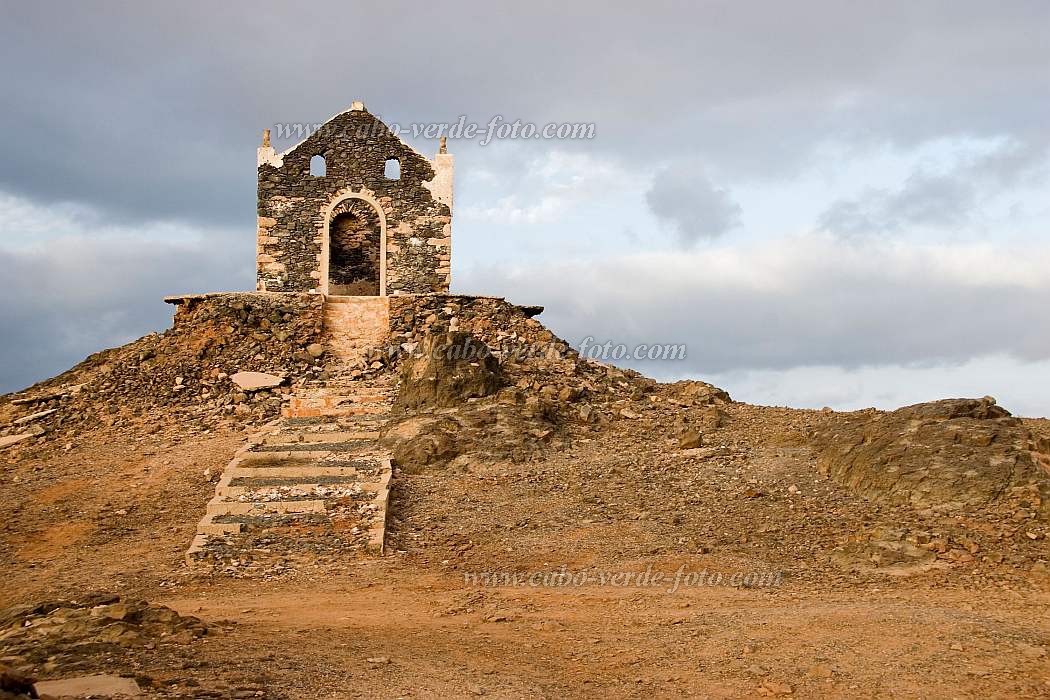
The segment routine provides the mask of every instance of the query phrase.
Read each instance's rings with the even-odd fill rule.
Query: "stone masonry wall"
[[[277,157],[270,148],[260,149],[260,165],[258,169],[258,290],[289,292],[321,290],[326,212],[335,201],[347,195],[356,195],[381,207],[386,223],[386,290],[387,294],[446,292],[450,282],[451,211],[447,205],[437,201],[426,184],[436,177],[431,163],[400,140],[377,118],[361,108],[339,114],[288,153]],[[392,157],[400,161],[400,180],[387,179],[384,174],[385,162]],[[325,157],[326,175],[310,176],[310,159],[317,155]]]

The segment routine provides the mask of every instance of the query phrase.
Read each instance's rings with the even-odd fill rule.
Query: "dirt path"
[[[365,567],[353,578],[260,587],[256,584],[230,585],[164,601],[181,611],[212,620],[237,620],[236,628],[205,655],[236,648],[236,657],[267,659],[259,670],[282,680],[295,697],[344,698],[371,696],[445,697],[484,694],[499,697],[662,696],[735,697],[791,693],[801,697],[1045,697],[1050,691],[1050,661],[1046,657],[1050,622],[1045,613],[1050,597],[984,591],[977,606],[973,591],[941,592],[876,586],[832,595],[789,585],[770,591],[710,587],[681,589],[671,596],[662,588],[477,588],[464,585],[462,574],[420,573],[384,563]]]

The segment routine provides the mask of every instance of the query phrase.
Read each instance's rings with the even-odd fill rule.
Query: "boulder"
[[[524,462],[541,456],[558,437],[558,427],[553,418],[556,414],[551,404],[526,400],[520,403],[512,403],[493,396],[452,407],[416,414],[406,414],[383,427],[380,441],[391,453],[395,464],[407,472],[443,467],[464,454],[480,462],[494,461]]]
[[[912,405],[899,409],[895,412],[897,416],[914,419],[930,420],[963,418],[984,419],[1011,418],[1011,413],[1003,407],[997,405],[996,399],[988,396],[978,399],[945,399],[931,402]],[[1012,424],[1019,424],[1020,420],[1015,418],[1005,423]]]
[[[74,601],[66,600],[46,601],[30,605],[18,605],[0,611],[0,656],[21,657],[32,666],[51,660],[60,666],[74,657],[81,657],[85,649],[100,649],[110,654],[115,648],[144,647],[162,640],[169,642],[191,641],[208,633],[206,625],[193,616],[181,616],[173,609],[136,599],[123,599],[111,594],[91,594]]]
[[[725,412],[716,406],[709,406],[700,410],[700,416],[699,414],[700,423],[704,431],[714,431],[722,427],[725,423],[727,417]]]
[[[48,409],[42,411],[36,412],[13,421],[13,425],[22,425],[47,417],[52,415],[58,412],[58,409]]]
[[[255,391],[274,388],[279,386],[285,382],[284,378],[271,374],[259,372],[237,372],[229,377],[241,390],[250,392]]]
[[[134,679],[105,674],[100,674],[49,681],[42,681],[35,684],[35,690],[41,698],[111,697],[140,696],[142,691]]]
[[[703,445],[703,434],[695,429],[687,428],[678,436],[678,444],[680,449],[689,449],[698,448]]]
[[[500,365],[487,346],[469,333],[457,331],[426,336],[415,352],[402,360],[400,387],[394,407],[404,410],[458,406],[471,398],[479,398],[493,394],[501,387]]]
[[[0,449],[10,446],[31,438],[36,436],[33,433],[27,432],[6,436],[0,437]]]
[[[693,380],[683,380],[670,385],[671,389],[676,393],[679,398],[695,405],[715,405],[731,403],[732,399],[726,391],[706,382]]]
[[[382,443],[390,449],[393,462],[409,473],[430,465],[445,463],[458,456],[462,450],[469,449],[470,445],[457,444],[455,437],[459,431],[459,425],[449,418],[423,414],[409,417],[392,424],[383,432]]]
[[[33,679],[22,673],[5,665],[0,664],[0,697],[4,697],[3,693],[11,694],[9,696],[22,696],[33,697]]]

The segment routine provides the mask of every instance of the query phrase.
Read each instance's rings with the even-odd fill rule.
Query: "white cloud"
[[[628,188],[634,180],[614,162],[583,154],[555,150],[527,160],[519,173],[501,180],[485,169],[476,174],[466,173],[467,178],[476,177],[478,181],[487,185],[485,194],[495,195],[495,200],[487,202],[483,199],[459,208],[456,213],[457,219],[469,223],[525,224],[531,225],[556,223],[572,211],[584,207],[612,191]]]
[[[56,244],[61,239],[89,239],[95,241],[160,241],[166,244],[199,244],[206,238],[215,245],[217,241],[237,236],[237,231],[228,228],[200,226],[174,221],[125,222],[108,218],[104,212],[83,203],[67,202],[46,206],[0,190],[0,249],[15,251],[39,250]],[[246,245],[254,244],[251,231],[241,238]]]

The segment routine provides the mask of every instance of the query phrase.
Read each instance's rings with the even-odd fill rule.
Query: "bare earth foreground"
[[[147,696],[333,698],[380,697],[744,697],[790,695],[798,697],[1009,698],[1050,696],[1050,585],[1045,524],[1015,513],[998,520],[864,500],[821,474],[807,437],[834,417],[821,412],[725,404],[723,426],[705,430],[704,447],[682,449],[674,421],[701,421],[702,410],[669,403],[670,387],[656,386],[639,406],[600,424],[568,428],[560,446],[524,463],[459,458],[446,467],[395,472],[384,556],[302,564],[281,575],[249,576],[188,568],[183,557],[214,486],[204,473],[217,474],[245,440],[245,429],[230,421],[207,429],[177,422],[84,431],[71,443],[45,439],[4,451],[0,605],[33,604],[106,591],[165,605],[208,625],[204,636],[170,635],[142,644],[88,645],[35,659],[30,651],[0,660],[44,679],[105,672],[135,677]],[[778,585],[712,585],[712,574],[780,572]],[[482,585],[484,572],[507,572],[506,585]],[[563,570],[573,582],[527,575]]]

